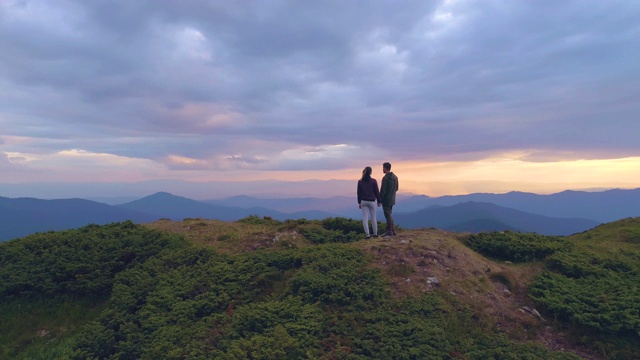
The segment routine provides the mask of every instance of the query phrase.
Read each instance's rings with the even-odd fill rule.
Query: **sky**
[[[488,192],[528,191],[536,193],[640,187],[640,2],[629,0],[559,0],[333,1],[263,0],[255,1],[83,0],[0,0],[0,197],[47,193],[48,197],[81,196],[88,183],[102,196],[123,196],[157,189],[140,184],[182,184],[168,190],[189,195],[189,188],[203,189],[197,197],[249,194],[307,195],[311,196],[352,195],[363,168],[370,165],[379,181],[382,176],[381,164],[387,160],[400,180],[400,192],[433,196]]]

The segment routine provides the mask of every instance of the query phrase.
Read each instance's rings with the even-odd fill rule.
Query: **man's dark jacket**
[[[389,172],[382,178],[380,192],[381,201],[383,206],[391,206],[395,205],[396,193],[399,188],[399,184],[397,176],[393,172]]]

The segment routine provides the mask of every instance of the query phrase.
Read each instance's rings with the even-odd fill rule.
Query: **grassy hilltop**
[[[175,222],[164,220],[139,226],[129,222],[87,226],[76,230],[42,233],[0,244],[0,359],[497,359],[639,359],[640,346],[640,219],[625,219],[565,238],[507,232],[472,234],[446,232],[434,229],[403,230],[393,239],[363,239],[360,222],[334,217],[320,221],[294,220],[286,221],[249,217],[236,222],[194,219]]]

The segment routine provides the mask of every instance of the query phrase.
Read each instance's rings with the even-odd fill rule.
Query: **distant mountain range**
[[[581,218],[594,220],[602,223],[609,222],[628,217],[640,217],[640,189],[614,189],[599,192],[569,191],[546,195],[521,192],[511,192],[503,194],[481,193],[436,197],[431,197],[424,195],[400,196],[394,210],[396,212],[410,213],[436,205],[441,206],[450,206],[467,202],[491,203],[500,206],[549,217],[568,218]],[[311,209],[320,210],[348,217],[359,216],[359,211],[356,205],[355,197],[339,196],[326,199],[308,198],[278,199],[268,199],[245,196],[236,196],[221,200],[206,200],[205,202],[218,205],[241,207],[246,207],[251,204],[284,212],[298,211]]]
[[[598,192],[572,191],[567,190],[559,193],[543,195],[521,192],[511,192],[503,194],[480,193],[465,195],[434,197],[430,197],[423,195],[413,196],[398,203],[398,211],[409,212],[420,210],[433,205],[449,206],[470,201],[492,203],[496,205],[551,217],[574,218],[585,218],[605,223],[629,217],[640,217],[640,189],[614,189]]]
[[[117,205],[108,205],[104,203],[82,199],[43,200],[32,198],[10,198],[0,197],[0,242],[38,232],[75,228],[90,224],[103,224],[127,220],[139,223],[150,222],[164,218],[178,221],[188,218],[218,219],[224,221],[234,221],[251,215],[271,217],[278,220],[304,218],[312,220],[338,216],[359,219],[361,215],[354,197],[341,196],[324,199],[313,198],[266,199],[247,196],[236,196],[224,199],[198,201],[164,192],[159,192],[147,197]],[[474,232],[496,230],[509,230],[554,235],[566,235],[587,230],[599,224],[624,218],[640,216],[640,189],[626,190],[610,190],[599,192],[568,191],[549,195],[515,192],[503,194],[474,194],[454,196],[430,197],[422,195],[410,196],[400,196],[394,209],[396,220],[402,228],[420,228],[433,227],[450,230]],[[381,210],[378,218],[384,221]]]
[[[267,208],[255,206],[249,206],[245,207],[237,206],[226,206],[215,203],[198,201],[174,195],[164,192],[160,192],[138,200],[115,206],[119,208],[151,214],[159,218],[166,218],[176,221],[180,221],[186,218],[199,218],[216,219],[224,221],[234,221],[252,215],[261,216],[269,216],[278,220],[283,220],[295,218],[320,219],[333,216],[331,213],[311,210],[303,211],[298,211],[287,213]],[[259,201],[254,201],[254,205],[260,203]]]
[[[448,230],[457,231],[479,232],[499,230],[508,230],[524,232],[532,232],[550,235],[568,235],[584,231],[600,224],[598,221],[576,218],[556,218],[539,215],[499,206],[491,203],[466,202],[450,206],[441,206],[435,205],[428,208],[409,213],[399,213],[393,218],[397,223],[406,228],[416,228],[431,227]]]
[[[0,197],[0,241],[21,237],[36,232],[55,231],[81,227],[90,224],[104,224],[128,220],[138,223],[149,222],[157,220],[157,216],[82,199],[45,200],[30,198],[19,198],[13,199]]]

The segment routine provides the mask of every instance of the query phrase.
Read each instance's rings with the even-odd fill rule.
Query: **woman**
[[[373,233],[373,237],[378,237],[378,231],[376,213],[376,201],[378,206],[381,206],[381,200],[377,181],[371,177],[372,171],[372,167],[366,166],[363,171],[361,179],[358,181],[357,192],[357,198],[359,207],[362,211],[363,217],[362,221],[365,234],[366,234],[366,238],[370,238],[369,223],[368,225],[369,219],[371,220]]]

